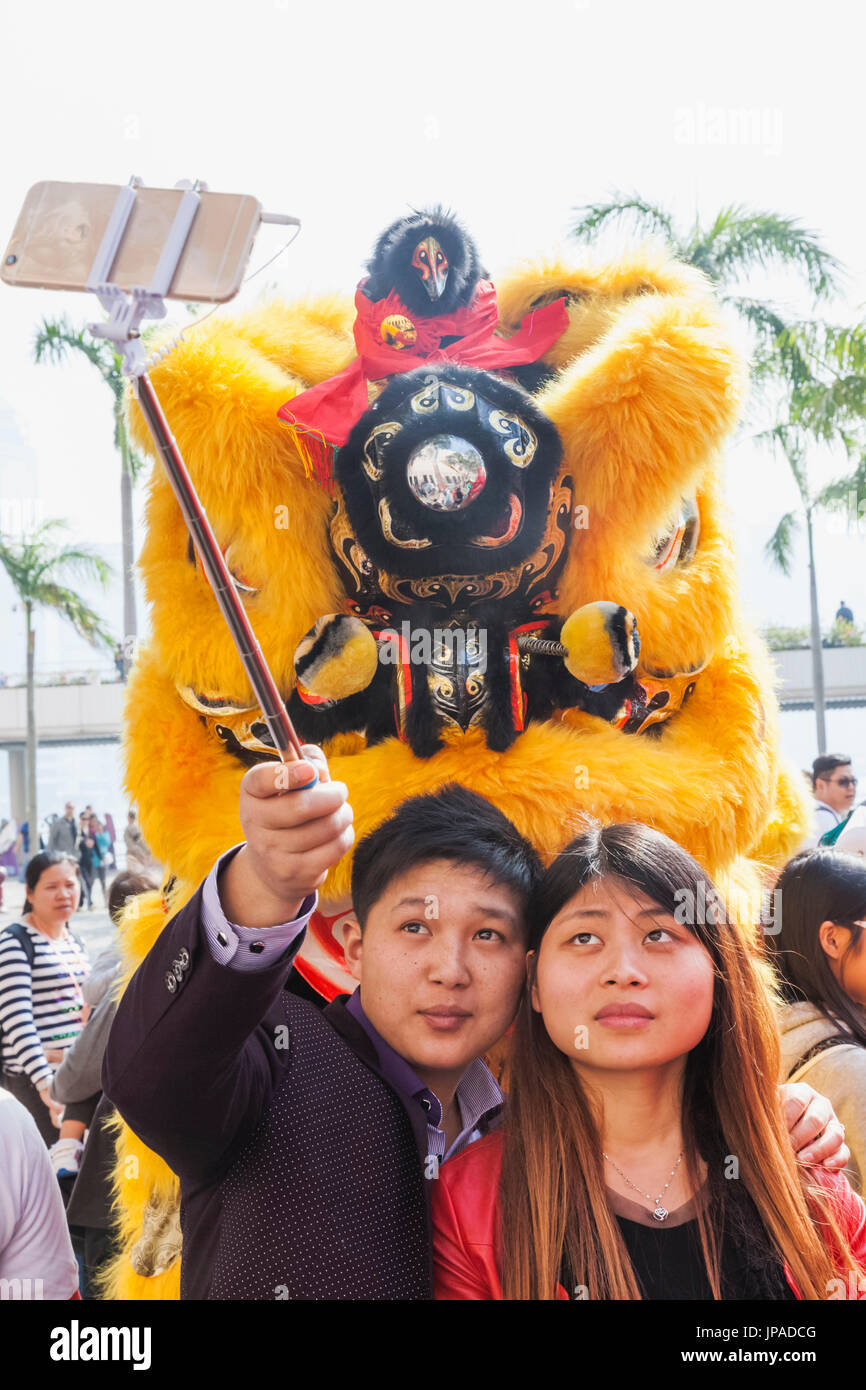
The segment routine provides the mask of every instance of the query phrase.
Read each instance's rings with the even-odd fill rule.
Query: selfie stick
[[[109,321],[87,325],[92,335],[116,342],[123,359],[123,373],[132,380],[141,410],[160,456],[214,596],[228,626],[267,727],[282,761],[303,758],[300,742],[266,661],[213,531],[147,374],[144,348],[139,334],[142,318],[162,318],[167,313],[163,298],[168,291],[199,207],[201,191],[208,189],[206,183],[184,180],[174,186],[183,190],[178,210],[150,285],[125,291],[110,282],[110,274],[142,181],[135,177],[120,193],[86,284],[109,314]],[[261,214],[261,221],[300,226],[299,219],[280,214]]]

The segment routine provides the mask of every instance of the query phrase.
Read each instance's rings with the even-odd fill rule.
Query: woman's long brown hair
[[[531,945],[537,950],[548,925],[566,903],[591,879],[612,878],[641,891],[687,927],[709,952],[715,971],[714,1001],[708,1033],[687,1058],[683,1091],[684,1160],[694,1193],[701,1189],[702,1160],[707,1167],[708,1202],[698,1202],[699,1233],[713,1298],[722,1298],[720,1248],[729,1183],[740,1181],[753,1204],[771,1252],[788,1266],[802,1298],[825,1299],[835,1271],[827,1243],[844,1250],[844,1242],[823,1189],[808,1185],[795,1160],[778,1104],[779,1043],[771,996],[761,972],[758,950],[749,948],[737,923],[730,922],[713,885],[693,858],[665,836],[637,823],[594,828],[572,841],[545,873],[531,911]],[[641,1294],[620,1230],[606,1199],[599,1117],[573,1066],[550,1039],[541,1015],[533,1010],[527,990],[514,1032],[500,1191],[499,1262],[505,1300],[553,1300],[564,1268],[585,1297],[593,1299],[639,1299]],[[738,1161],[738,1177],[725,1178],[723,1165],[733,1157]],[[818,1234],[806,1194],[826,1229],[827,1242]]]

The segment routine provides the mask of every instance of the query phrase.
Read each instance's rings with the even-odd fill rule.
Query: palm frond
[[[861,324],[839,327],[820,321],[804,321],[790,326],[779,336],[776,347],[787,386],[787,415],[789,424],[804,437],[832,446],[841,444],[849,458],[858,458],[866,449],[866,326]]]
[[[765,545],[765,554],[772,564],[783,572],[786,576],[790,575],[793,553],[793,539],[799,528],[799,516],[794,510],[781,517],[772,535]]]
[[[134,449],[130,448],[128,454],[129,467],[133,483],[137,483],[148,465],[148,461],[144,458]]]
[[[26,562],[13,547],[8,546],[0,540],[0,562],[17,592],[22,597],[27,586],[28,580],[28,572]]]
[[[107,344],[92,337],[83,326],[77,330],[65,316],[55,320],[43,319],[34,337],[34,361],[39,364],[49,361],[55,364],[62,364],[74,353],[80,353],[104,374],[107,368]]]
[[[841,500],[847,502],[852,492],[857,500],[866,496],[866,455],[861,454],[855,468],[850,474],[835,480],[826,486],[816,495],[815,502],[816,506],[836,508]]]
[[[806,440],[802,432],[790,422],[781,422],[770,428],[756,433],[753,437],[756,443],[769,446],[783,454],[789,465],[805,508],[809,508],[813,501],[810,497],[806,455]]]
[[[115,410],[114,429],[114,443],[123,460],[124,456],[133,482],[137,482],[146,465],[144,459],[135,451],[130,442],[126,422],[125,412],[122,401]]]
[[[746,296],[725,294],[720,292],[718,296],[721,302],[733,310],[753,331],[754,348],[751,366],[752,384],[760,390],[767,383],[789,378],[792,371],[782,344],[789,325],[776,308],[765,301]],[[795,349],[790,346],[787,351],[791,355]]]
[[[21,600],[35,608],[46,607],[59,611],[81,636],[94,645],[111,644],[111,635],[98,614],[85,603],[80,594],[63,582],[67,575],[106,584],[112,575],[111,567],[97,554],[87,547],[72,545],[57,545],[55,539],[57,532],[65,528],[66,523],[57,518],[42,523],[32,537],[12,542],[0,542],[0,561]]]
[[[63,547],[57,553],[55,559],[57,568],[78,575],[82,578],[97,581],[102,587],[106,587],[113,575],[113,567],[97,553],[88,547],[73,547]]]
[[[817,234],[803,227],[798,220],[770,212],[751,211],[740,205],[732,204],[720,210],[709,229],[697,228],[686,250],[686,258],[697,264],[721,284],[730,284],[746,276],[755,269],[789,268],[804,276],[813,295],[822,300],[839,290],[842,278],[841,263],[824,248]]]
[[[677,248],[677,238],[670,215],[661,207],[641,198],[638,194],[628,195],[614,194],[609,201],[584,205],[573,210],[577,216],[570,229],[570,234],[579,240],[586,241],[598,233],[604,226],[622,221],[631,222],[639,232],[660,235],[673,247]]]
[[[81,637],[94,647],[104,646],[110,648],[114,647],[116,640],[98,615],[81,598],[76,592],[57,583],[46,583],[40,587],[37,597],[33,599],[34,604],[58,611]]]
[[[789,324],[773,306],[766,301],[744,296],[720,294],[719,299],[731,308],[754,328],[762,342],[772,347],[781,334],[788,329]]]

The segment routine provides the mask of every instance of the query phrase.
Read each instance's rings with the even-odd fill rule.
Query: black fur
[[[427,210],[420,210],[394,222],[380,236],[367,266],[369,278],[363,288],[366,296],[373,302],[383,299],[394,290],[409,311],[425,318],[446,315],[471,303],[479,280],[488,275],[481,264],[476,244],[464,227],[446,210],[438,206]],[[449,270],[445,289],[439,301],[431,301],[416,270],[410,264],[418,242],[431,235],[438,239],[448,260]]]
[[[533,395],[537,394],[547,386],[553,379],[555,375],[555,369],[543,361],[536,361],[531,363],[512,365],[508,370],[510,374],[524,390]]]
[[[489,373],[442,362],[394,377],[369,410],[361,417],[337,457],[336,472],[354,534],[375,565],[397,576],[482,575],[514,569],[536,550],[546,525],[550,485],[560,468],[561,444],[555,426],[539,411],[525,391]],[[483,456],[487,477],[485,486],[473,502],[461,510],[436,512],[422,504],[411,491],[406,478],[406,464],[413,450],[426,440],[442,433],[452,433],[472,443]],[[505,454],[506,439],[487,423],[485,412],[491,406],[518,416],[534,432],[539,446],[527,467],[517,467]],[[469,411],[449,408],[444,398],[434,414],[415,415],[408,402],[433,375],[443,385],[469,389],[476,395],[476,407]],[[514,492],[524,508],[520,528],[512,540],[498,549],[472,545],[472,538],[492,533]],[[362,465],[364,446],[375,425],[394,420],[402,426],[380,450],[381,481],[371,480]],[[402,539],[425,537],[433,545],[409,550],[390,543],[383,534],[378,509],[382,498],[387,499],[396,534]]]

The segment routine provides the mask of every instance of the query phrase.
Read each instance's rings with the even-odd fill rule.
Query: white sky
[[[866,18],[849,0],[828,0],[820,7],[797,0],[730,0],[723,6],[632,0],[462,0],[415,6],[392,0],[303,4],[293,0],[150,0],[143,6],[98,0],[43,0],[35,7],[4,0],[0,128],[4,130],[0,238],[5,243],[29,185],[43,178],[124,183],[133,172],[155,186],[198,175],[216,190],[253,193],[267,209],[294,212],[304,221],[298,242],[258,281],[276,281],[286,293],[336,287],[351,291],[376,233],[408,205],[445,200],[467,221],[493,274],[528,252],[551,248],[565,237],[572,208],[622,188],[661,202],[684,221],[734,201],[791,214],[818,231],[851,274],[837,317],[852,319],[865,299],[862,89]],[[45,514],[69,518],[71,533],[119,561],[119,490],[108,394],[91,369],[34,367],[30,342],[40,317],[63,311],[84,322],[93,312],[87,297],[0,288],[0,501],[35,494]],[[770,571],[760,552],[779,515],[796,501],[786,467],[742,440],[729,450],[729,494],[740,551],[743,592],[757,622],[807,623],[808,589],[803,546],[792,581]],[[820,529],[817,548],[823,623],[829,623],[842,595],[865,621],[863,537]],[[0,591],[0,670],[23,670],[23,630]],[[51,623],[40,632],[41,663],[89,662],[90,654]],[[283,243],[284,228],[261,233],[251,264],[257,267]],[[739,116],[754,111],[757,139],[743,144]],[[120,626],[119,584],[104,610]],[[756,278],[748,292],[792,291]]]

